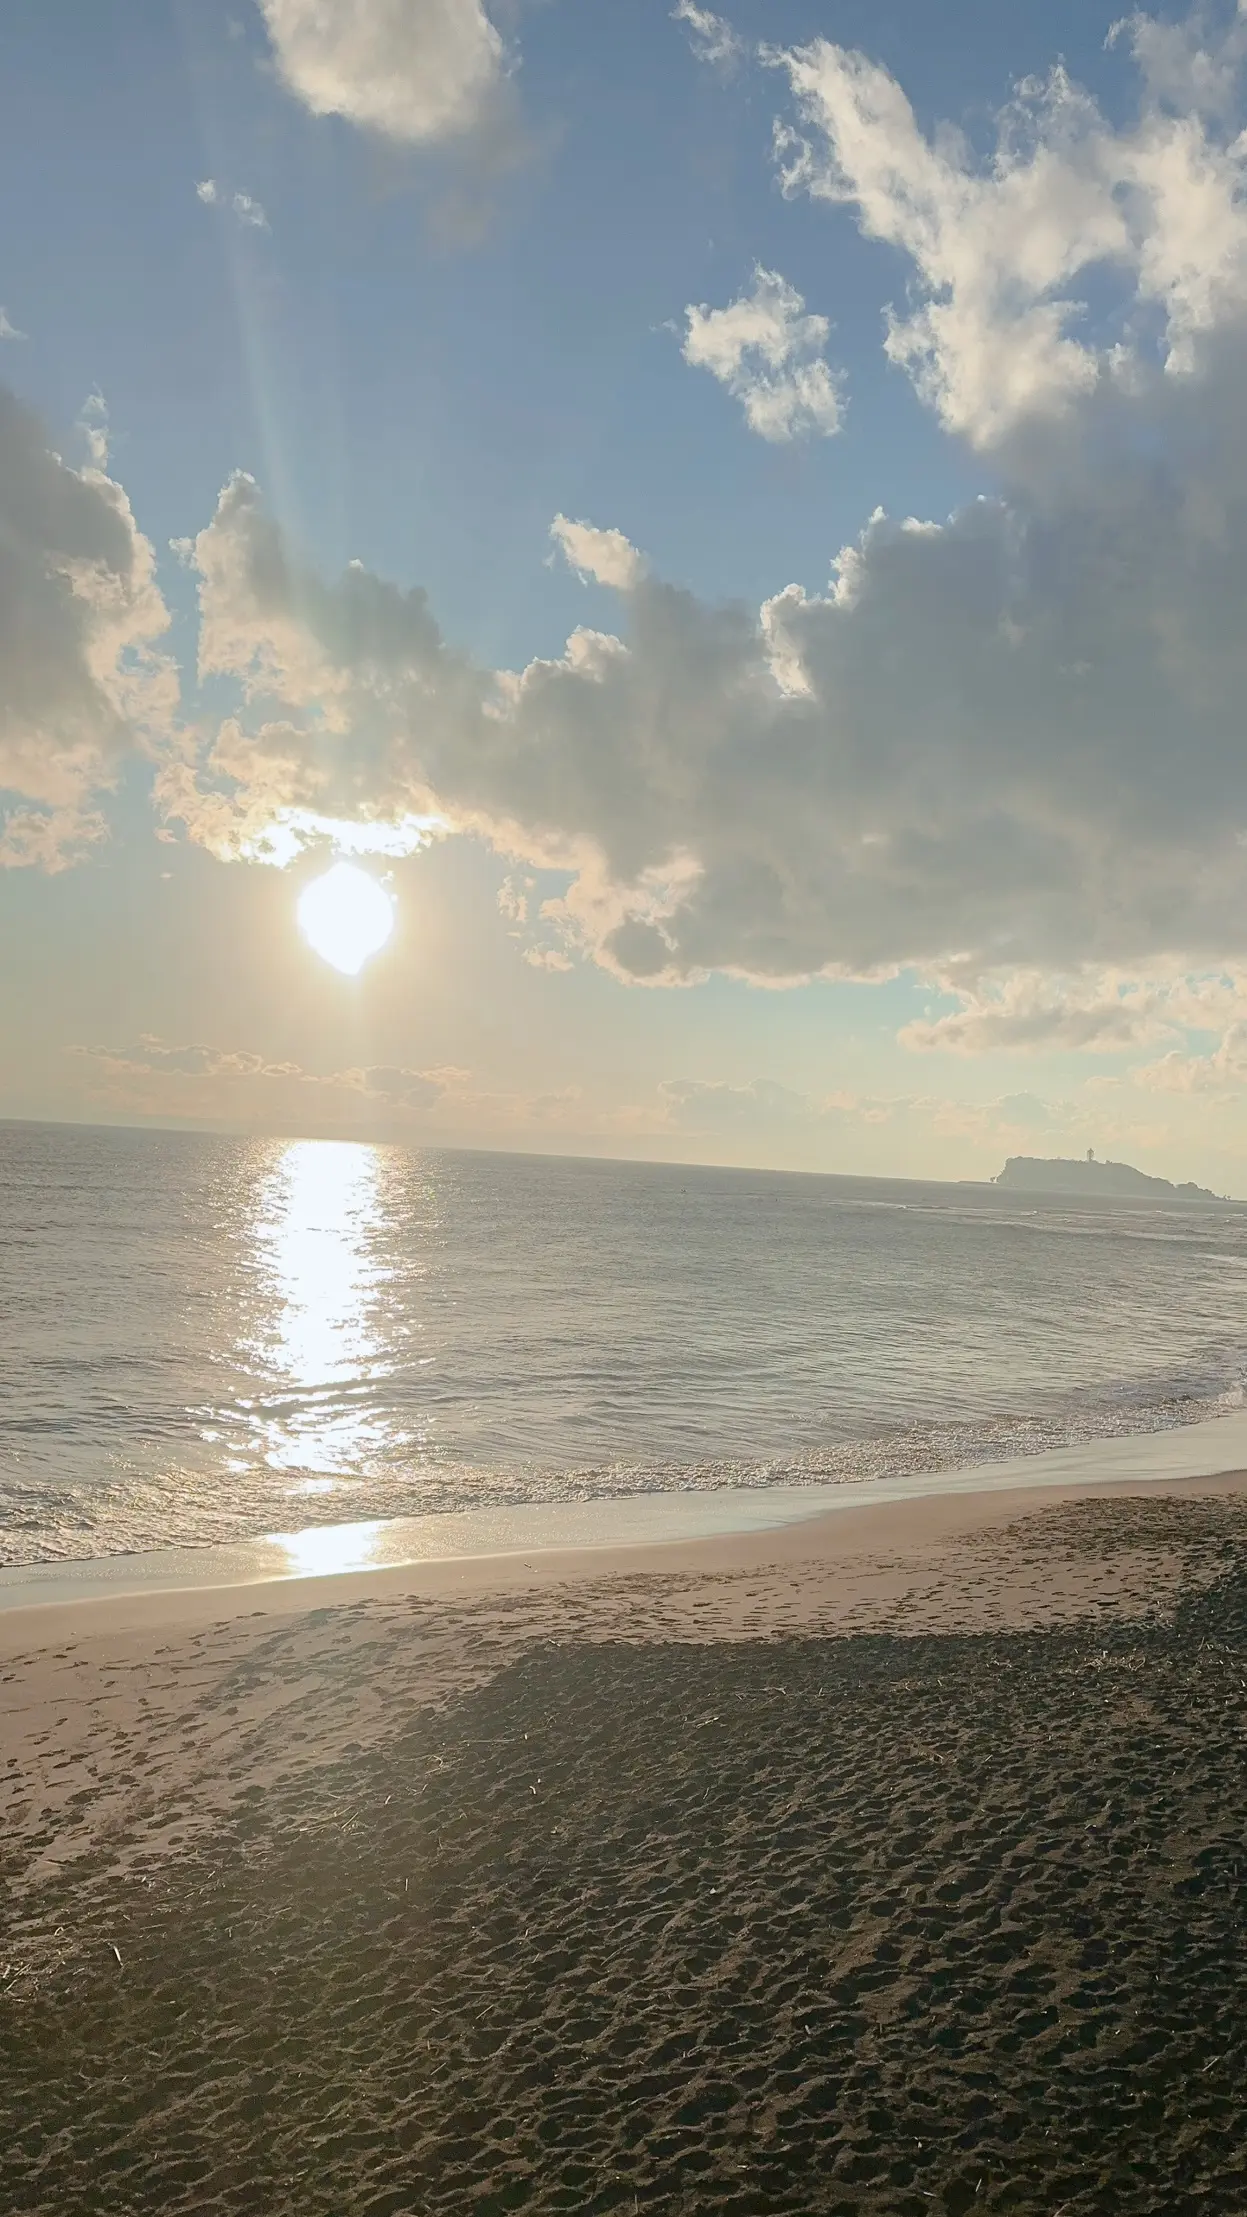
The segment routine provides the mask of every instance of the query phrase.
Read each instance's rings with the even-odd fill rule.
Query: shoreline
[[[409,1591],[453,1592],[512,1582],[515,1565],[539,1561],[549,1576],[575,1579],[602,1575],[614,1559],[633,1571],[689,1571],[700,1550],[710,1559],[746,1562],[780,1553],[785,1560],[835,1558],[834,1534],[851,1537],[841,1521],[908,1507],[924,1529],[923,1506],[972,1498],[1052,1501],[1111,1488],[1184,1488],[1247,1471],[1247,1410],[1159,1432],[1120,1435],[1019,1457],[922,1474],[832,1484],[656,1493],[317,1527],[219,1546],[35,1563],[0,1569],[0,1652],[12,1648],[15,1629],[37,1617],[56,1638],[56,1620],[83,1629],[128,1618],[144,1622],[208,1621],[254,1609],[293,1611]]]
[[[889,1501],[841,1502],[834,1513],[778,1526],[651,1544],[444,1558],[355,1573],[109,1597],[0,1612],[0,1731],[9,1768],[0,1775],[0,1833],[35,1874],[93,1859],[156,1866],[227,1821],[242,1799],[318,1775],[349,1752],[380,1748],[419,1717],[494,1680],[536,1650],[687,1645],[723,1652],[780,1639],[825,1642],[881,1634],[904,1642],[1079,1630],[1153,1620],[1217,1567],[1227,1538],[1247,1537],[1247,1466],[1215,1475],[1142,1477],[973,1489],[967,1485]]]

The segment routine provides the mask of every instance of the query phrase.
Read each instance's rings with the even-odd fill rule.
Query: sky
[[[1106,1155],[1247,1194],[1247,16],[1229,4],[1124,18],[1087,0],[742,1],[728,13],[668,0],[13,0],[0,15],[0,181],[9,210],[0,280],[0,1113],[930,1177],[991,1177],[1009,1153]],[[385,892],[393,936],[354,976],[321,959],[299,926],[301,896],[344,860]]]

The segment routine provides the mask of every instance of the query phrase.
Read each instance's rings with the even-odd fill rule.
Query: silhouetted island
[[[1089,1194],[1100,1196],[1147,1196],[1199,1201],[1214,1201],[1221,1197],[1190,1181],[1175,1184],[1164,1178],[1143,1173],[1132,1166],[1110,1161],[1099,1161],[1089,1154],[1085,1159],[1010,1157],[994,1182],[998,1186],[1038,1191]]]

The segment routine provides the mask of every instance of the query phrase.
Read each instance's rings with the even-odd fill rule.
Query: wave
[[[652,1459],[558,1468],[528,1462],[505,1467],[447,1460],[423,1461],[359,1477],[285,1468],[278,1484],[250,1503],[216,1492],[199,1473],[114,1476],[88,1499],[69,1487],[50,1497],[46,1488],[19,1482],[0,1487],[0,1568],[222,1544],[264,1536],[288,1524],[293,1501],[302,1527],[406,1516],[671,1493],[859,1483],[967,1469],[1102,1440],[1167,1432],[1227,1415],[1247,1405],[1243,1381],[1192,1376],[1160,1393],[1124,1388],[1106,1401],[1068,1409],[1063,1414],[1006,1413],[960,1421],[923,1421],[797,1453],[761,1459],[710,1457],[691,1461]]]

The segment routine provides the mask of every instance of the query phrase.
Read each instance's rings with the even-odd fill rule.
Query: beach
[[[8,233],[0,306],[0,2217],[1247,2217],[1247,0],[832,8],[820,0],[550,6],[527,0],[126,0],[70,6],[0,6]]]
[[[1247,1846],[1247,1474],[936,1495],[678,1544],[425,1563],[365,1574],[12,1610],[0,1618],[5,1868],[3,2202],[16,2212],[626,2210],[1240,2210],[1244,2205]]]

